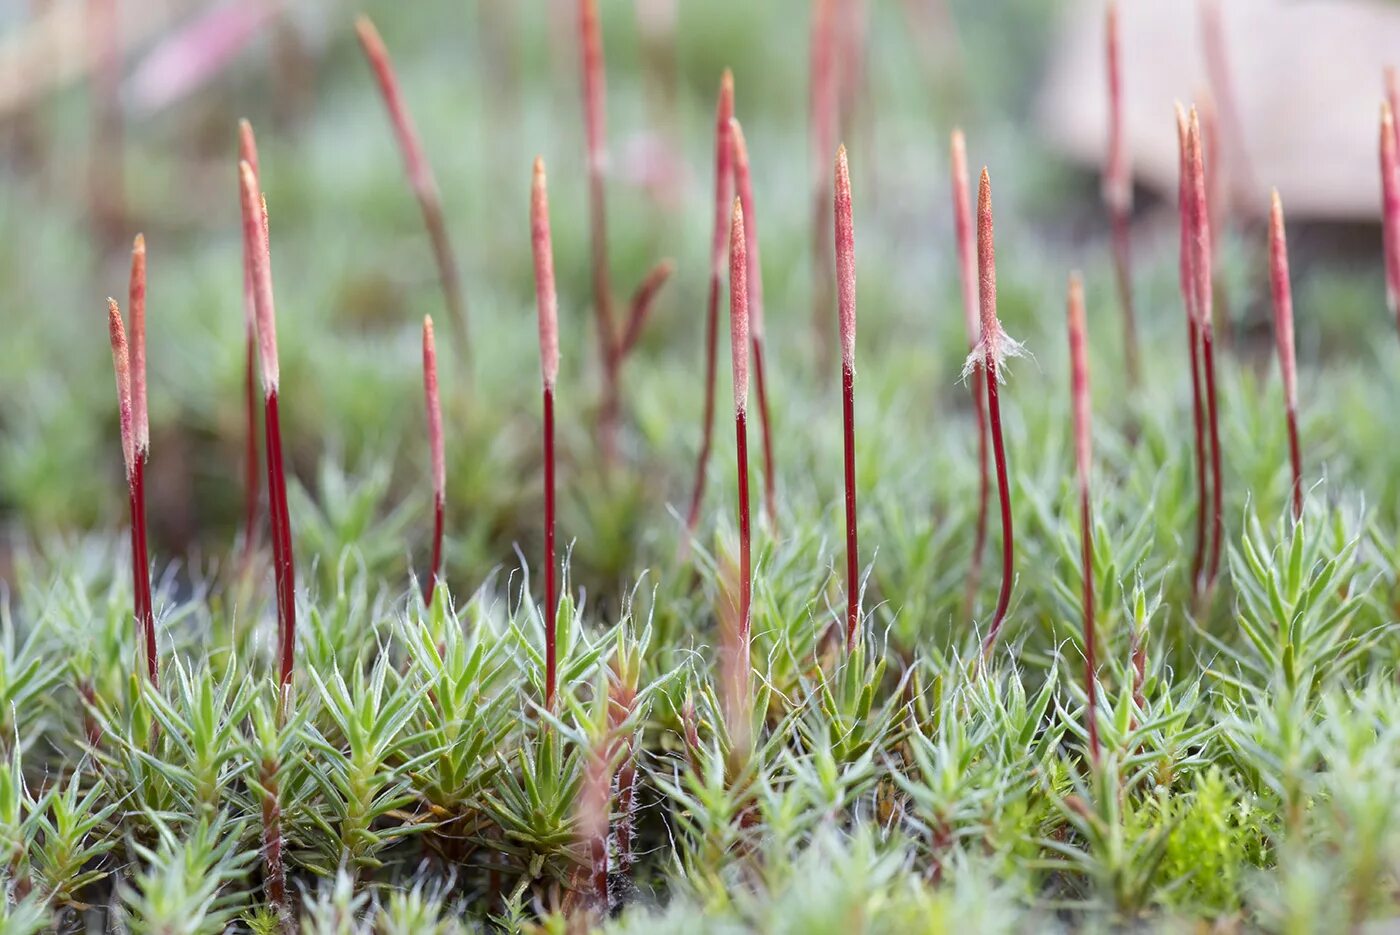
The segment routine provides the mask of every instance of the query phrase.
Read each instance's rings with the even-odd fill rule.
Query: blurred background
[[[955,380],[966,349],[954,255],[947,160],[949,130],[964,128],[973,170],[988,164],[995,184],[1003,319],[1036,355],[1027,379],[1058,369],[1064,276],[1072,265],[1086,269],[1097,332],[1096,394],[1119,399],[1116,304],[1099,176],[1107,141],[1103,4],[996,0],[601,0],[607,80],[611,273],[623,296],[662,255],[677,264],[624,378],[623,470],[606,477],[591,432],[600,383],[592,327],[576,0],[223,0],[7,0],[0,14],[0,576],[18,548],[118,530],[126,512],[104,297],[124,298],[131,237],[143,231],[149,251],[150,515],[158,559],[217,564],[237,537],[241,504],[243,322],[236,166],[238,118],[257,130],[269,206],[282,371],[284,434],[303,493],[294,505],[299,547],[318,555],[372,527],[401,544],[369,559],[403,571],[426,542],[429,487],[418,345],[423,314],[451,330],[430,249],[379,92],[355,36],[355,15],[367,13],[382,34],[438,184],[470,314],[471,367],[441,338],[451,507],[449,568],[473,581],[534,543],[538,521],[538,376],[527,208],[532,157],[548,162],[561,296],[564,539],[585,540],[575,577],[614,585],[673,540],[699,441],[703,326],[713,195],[713,112],[721,70],[731,66],[755,174],[780,460],[788,506],[835,502],[839,438],[811,438],[835,395],[835,375],[821,365],[821,288],[814,281],[813,193],[830,178],[830,158],[814,156],[810,102],[813,19],[835,16],[841,131],[852,161],[860,280],[860,364],[873,438],[912,419],[935,446],[966,441],[929,428],[968,409]],[[1147,372],[1178,389],[1184,321],[1176,293],[1174,100],[1212,104],[1220,141],[1222,330],[1242,360],[1264,371],[1271,345],[1259,212],[1275,185],[1289,210],[1303,366],[1369,360],[1376,335],[1389,329],[1382,290],[1375,139],[1386,51],[1400,48],[1400,9],[1378,2],[1121,2],[1127,140],[1134,174],[1135,291]],[[718,411],[727,412],[728,364],[722,356]]]

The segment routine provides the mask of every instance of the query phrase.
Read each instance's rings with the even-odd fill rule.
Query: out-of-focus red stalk
[[[545,555],[544,559],[545,601],[543,611],[546,645],[545,707],[552,711],[556,689],[556,655],[557,573],[555,553],[555,486],[554,401],[559,362],[559,344],[557,318],[557,295],[553,261],[546,174],[543,160],[537,156],[533,168],[530,216],[532,250],[534,263],[538,325],[543,392],[544,519]]]
[[[765,505],[770,531],[777,533],[777,522],[774,462],[771,425],[764,371],[764,310],[761,266],[748,151],[741,125],[737,119],[732,119],[731,126],[735,187],[744,210],[746,243],[749,316],[754,379],[762,431]]]
[[[842,370],[844,477],[846,528],[847,611],[846,616],[846,645],[849,652],[856,648],[861,620],[855,462],[854,393],[856,321],[856,278],[854,236],[849,170],[845,145],[838,148],[835,170],[834,201],[834,231]]]
[[[1275,188],[1271,193],[1269,240],[1270,281],[1273,302],[1275,335],[1284,390],[1290,461],[1292,473],[1292,509],[1295,520],[1301,519],[1303,506],[1303,491],[1301,471],[1301,458],[1297,420],[1296,353],[1291,288],[1283,210],[1278,192]]]
[[[133,385],[130,350],[118,303],[108,298],[109,333],[118,399],[120,432],[125,472],[127,477],[132,529],[133,618],[137,628],[138,642],[146,662],[146,671],[153,684],[158,683],[158,668],[154,647],[154,623],[149,607],[149,570],[146,555],[144,522],[137,522],[141,515],[137,491],[137,434],[133,409]]]
[[[424,593],[425,604],[431,604],[438,579],[442,573],[443,546],[445,527],[445,451],[438,379],[437,358],[432,316],[424,316],[422,346],[424,391],[432,474],[434,519],[430,566]]]
[[[1393,115],[1400,107],[1400,73],[1394,66],[1387,66],[1384,70],[1385,99],[1390,106]],[[1399,137],[1396,143],[1400,143]]]
[[[397,76],[383,41],[372,21],[362,14],[356,20],[356,30],[364,53],[371,67],[390,118],[397,143],[402,155],[408,180],[418,202],[430,240],[446,303],[458,336],[458,343],[464,362],[469,361],[468,314],[459,274],[448,233],[439,188],[422,148],[420,139],[403,99]]]
[[[90,63],[89,89],[92,102],[92,133],[89,145],[89,191],[91,219],[105,249],[114,248],[119,241],[126,221],[126,198],[124,144],[124,120],[121,96],[122,78],[122,45],[118,0],[87,0],[87,22]]]
[[[824,169],[835,144],[839,117],[839,86],[837,66],[837,0],[812,0],[809,59],[809,131],[811,164],[813,173],[813,331],[819,360],[827,360],[830,348],[827,326],[831,297],[830,286],[833,256],[826,239],[829,206]]]
[[[1383,102],[1381,109],[1380,136],[1379,144],[1382,197],[1383,244],[1389,310],[1400,327],[1400,159],[1397,155],[1397,133],[1393,111],[1389,102]]]
[[[264,398],[270,529],[272,540],[279,629],[278,633],[279,683],[284,703],[288,699],[295,654],[295,572],[286,489],[278,404],[280,375],[276,338],[276,321],[270,257],[269,229],[266,205],[251,166],[242,160],[239,167],[241,184],[243,231],[247,248],[253,259],[252,265],[260,362]]]
[[[729,249],[731,347],[736,442],[739,535],[740,543],[738,643],[741,656],[736,670],[746,679],[749,668],[749,649],[751,614],[751,540],[747,438],[747,413],[749,382],[749,358],[750,334],[749,295],[747,281],[748,265],[743,208],[740,198],[735,198],[733,208]]]
[[[716,111],[715,138],[715,195],[708,298],[706,315],[704,412],[701,443],[687,518],[687,535],[682,547],[683,554],[688,550],[689,542],[698,525],[705,485],[707,464],[712,446],[714,415],[714,399],[717,368],[718,313],[733,187],[731,133],[730,123],[733,113],[733,81],[731,73],[727,68],[722,76]]]
[[[1194,295],[1200,330],[1206,397],[1207,422],[1210,436],[1212,522],[1210,552],[1204,580],[1204,590],[1208,591],[1216,581],[1222,550],[1223,526],[1223,502],[1221,456],[1219,441],[1218,406],[1215,382],[1213,315],[1212,243],[1199,118],[1194,108],[1191,113],[1188,140],[1191,169],[1194,233],[1192,241],[1193,262],[1192,266]]]
[[[1090,488],[1092,449],[1088,367],[1082,283],[1078,272],[1070,276],[1067,303],[1068,334],[1071,365],[1071,388],[1076,464],[1081,514],[1082,606],[1085,671],[1086,706],[1085,719],[1092,762],[1097,764],[1100,758],[1100,746],[1097,721],[1097,683],[1094,580]]]
[[[1255,190],[1253,171],[1245,139],[1241,111],[1236,96],[1219,0],[1200,0],[1200,20],[1203,55],[1212,97],[1218,104],[1222,126],[1221,147],[1225,152],[1224,162],[1210,161],[1210,172],[1221,173],[1220,184],[1228,190],[1228,197],[1236,197],[1243,192],[1252,195]]]
[[[1197,500],[1195,545],[1190,577],[1191,587],[1199,593],[1207,548],[1207,462],[1205,424],[1201,369],[1201,332],[1195,298],[1193,244],[1194,228],[1194,201],[1191,184],[1189,122],[1185,111],[1178,102],[1176,109],[1179,152],[1178,168],[1179,172],[1178,199],[1179,223],[1179,285],[1187,320],[1191,378]]]
[[[1130,222],[1132,206],[1132,178],[1126,139],[1118,10],[1116,0],[1109,0],[1106,16],[1106,53],[1109,108],[1109,136],[1102,191],[1111,222],[1114,262],[1122,314],[1125,364],[1130,383],[1135,386],[1140,378],[1139,352],[1132,287]]]
[[[245,337],[245,427],[244,493],[245,501],[244,532],[242,566],[245,574],[250,567],[256,544],[257,532],[260,465],[258,455],[258,402],[256,370],[257,338],[255,287],[253,279],[251,246],[245,239],[243,262]],[[239,158],[250,166],[255,180],[260,185],[258,156],[255,138],[251,125],[247,120],[239,120]]]
[[[990,656],[1009,607],[1014,570],[1014,546],[1008,469],[1000,416],[999,387],[1004,357],[1016,352],[1016,347],[1005,334],[997,316],[994,236],[990,178],[985,167],[979,179],[978,213],[978,246],[979,300],[981,315],[979,351],[982,360],[969,362],[983,367],[987,392],[988,418],[996,473],[1002,532],[1002,576],[998,599],[982,648],[983,660]]]
[[[967,170],[965,139],[961,129],[954,129],[951,136],[950,153],[955,230],[965,324],[968,336],[969,354],[975,350],[980,337],[976,249],[974,243],[972,212]],[[969,376],[975,416],[978,427],[978,456],[979,490],[974,543],[969,567],[964,605],[970,616],[981,576],[982,558],[986,541],[990,484],[988,465],[988,428],[985,418],[985,376],[981,369],[974,367]]]

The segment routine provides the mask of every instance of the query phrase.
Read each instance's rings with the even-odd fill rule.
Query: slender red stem
[[[749,639],[751,619],[751,535],[747,433],[747,404],[749,387],[750,313],[748,281],[747,239],[745,235],[745,221],[741,198],[734,199],[729,246],[731,349],[735,422],[740,559],[740,577],[738,635],[740,658],[734,677],[743,679],[746,691],[749,668]]]
[[[242,566],[245,572],[251,567],[257,536],[260,465],[258,446],[259,423],[256,366],[257,330],[255,288],[253,276],[253,258],[245,241],[243,261],[245,337],[245,368],[244,391],[245,419],[244,482],[245,509]],[[255,138],[248,120],[241,120],[239,125],[240,145],[240,159],[249,164],[256,181],[259,177],[259,164]]]
[[[1188,337],[1190,349],[1190,365],[1192,373],[1193,421],[1195,452],[1195,469],[1197,494],[1196,533],[1191,572],[1192,587],[1199,591],[1202,585],[1202,578],[1207,548],[1207,504],[1208,494],[1205,413],[1203,398],[1201,354],[1201,332],[1198,324],[1193,317],[1188,322]]]
[[[1130,384],[1135,386],[1140,380],[1139,350],[1132,289],[1130,219],[1132,203],[1132,179],[1126,140],[1118,11],[1117,3],[1110,1],[1106,15],[1106,54],[1109,107],[1109,141],[1103,181],[1103,196],[1110,215],[1115,273],[1118,286],[1123,324],[1124,356]]]
[[[557,317],[557,294],[553,262],[546,173],[543,160],[537,157],[533,166],[530,219],[536,290],[537,313],[543,393],[544,520],[545,550],[544,562],[545,600],[543,611],[546,649],[545,706],[552,711],[556,690],[556,619],[558,608],[557,565],[555,551],[556,493],[555,470],[556,466],[554,400],[559,364],[559,343]]]
[[[1210,441],[1211,499],[1212,522],[1210,556],[1206,574],[1206,588],[1212,587],[1217,577],[1222,553],[1223,523],[1222,469],[1219,437],[1218,410],[1215,378],[1214,343],[1211,328],[1202,331],[1203,364],[1205,373],[1205,384]]]
[[[995,464],[1002,533],[1002,578],[997,603],[982,648],[982,659],[987,659],[994,647],[1009,606],[1014,575],[1014,547],[1008,466],[1002,432],[999,397],[999,380],[1003,357],[1016,352],[1016,346],[1005,334],[997,317],[996,302],[997,298],[993,218],[989,172],[984,167],[979,181],[977,238],[978,242],[979,303],[981,315],[979,348],[980,362],[975,353],[968,365],[981,364],[985,376],[988,422]]]
[[[147,456],[145,452],[137,452],[130,487],[132,530],[133,570],[137,592],[136,604],[145,661],[148,675],[153,685],[159,685],[157,646],[156,642],[152,593],[150,581],[145,489],[144,481]]]
[[[364,53],[370,65],[388,112],[410,185],[419,204],[434,256],[446,305],[455,327],[464,363],[468,361],[468,314],[458,269],[447,230],[440,192],[430,165],[423,151],[419,135],[405,104],[395,70],[378,30],[366,15],[357,17],[356,29]]]
[[[1176,117],[1179,152],[1178,210],[1179,214],[1179,284],[1188,325],[1189,358],[1191,377],[1197,503],[1195,544],[1190,576],[1191,587],[1199,595],[1202,585],[1202,576],[1207,550],[1207,478],[1205,420],[1201,368],[1201,327],[1197,305],[1195,273],[1195,202],[1190,153],[1190,133],[1188,117],[1181,105],[1176,104]]]
[[[718,336],[718,316],[734,176],[731,171],[732,150],[730,138],[733,109],[733,76],[727,69],[722,76],[716,112],[715,139],[715,197],[708,298],[705,323],[705,382],[701,445],[699,451],[687,518],[687,535],[682,545],[682,556],[688,550],[689,542],[698,526],[706,479],[706,469],[712,446],[717,370]]]
[[[848,163],[845,146],[841,146],[837,152],[833,206],[836,270],[842,362],[844,484],[846,525],[847,604],[846,621],[846,645],[849,652],[855,650],[861,620],[855,462],[854,392],[856,323],[856,276],[852,206]]]
[[[1092,535],[1092,515],[1090,494],[1092,450],[1089,381],[1082,283],[1076,272],[1070,278],[1067,305],[1068,332],[1071,361],[1071,389],[1081,520],[1082,604],[1086,701],[1085,717],[1091,758],[1096,765],[1100,758],[1100,744],[1097,721],[1097,682],[1094,573]]]
[[[731,123],[735,187],[744,209],[750,321],[754,377],[760,416],[764,462],[764,487],[765,505],[770,531],[777,533],[777,521],[772,433],[765,379],[763,346],[764,342],[764,311],[762,275],[748,150],[742,127],[735,118]]]
[[[546,652],[546,708],[552,709],[556,690],[557,662],[556,618],[558,601],[555,544],[555,524],[556,520],[554,394],[553,387],[547,385],[543,391],[544,500],[545,518],[545,603],[544,607]]]
[[[953,129],[950,145],[950,160],[955,231],[965,322],[970,353],[974,353],[980,337],[976,248],[974,240],[971,202],[967,175],[965,139],[961,129]],[[974,367],[968,375],[978,433],[978,458],[979,490],[974,542],[967,578],[964,606],[970,616],[980,580],[983,556],[987,534],[990,492],[988,434],[988,427],[985,417],[985,375],[980,367]]]
[[[149,426],[146,369],[146,249],[143,235],[137,233],[133,244],[129,282],[129,309],[131,317],[130,343],[128,347],[131,390],[132,437],[134,461],[130,479],[132,516],[133,556],[136,592],[136,604],[148,673],[153,684],[158,684],[158,661],[155,635],[154,612],[150,579],[145,482],[145,469],[149,454]]]
[[[1389,310],[1400,328],[1400,156],[1396,152],[1400,148],[1394,114],[1388,101],[1381,105],[1380,143],[1380,169],[1382,188],[1383,246]]]
[[[1303,507],[1303,492],[1297,418],[1296,353],[1286,234],[1281,200],[1276,189],[1271,194],[1270,229],[1270,279],[1274,310],[1275,335],[1284,392],[1290,463],[1292,472],[1292,510],[1295,521],[1301,518]]]
[[[424,591],[424,604],[431,604],[437,582],[442,573],[443,547],[445,531],[445,497],[446,487],[445,450],[438,380],[437,359],[433,323],[430,316],[424,316],[422,349],[425,401],[432,473],[434,518],[430,565]]]
[[[1240,107],[1236,95],[1219,0],[1200,0],[1201,39],[1208,81],[1214,98],[1218,102],[1223,125],[1227,131],[1223,148],[1227,150],[1228,175],[1222,173],[1221,181],[1226,183],[1233,194],[1256,191],[1252,165],[1246,145]],[[1218,171],[1212,159],[1212,172]]]
[[[267,208],[251,166],[245,161],[240,161],[241,200],[245,247],[253,259],[252,267],[264,402],[265,445],[269,502],[269,525],[273,548],[274,572],[278,621],[279,684],[284,705],[289,699],[295,652],[295,572],[285,480],[285,472],[278,405],[280,374],[277,351],[275,306],[270,258],[270,241]]]

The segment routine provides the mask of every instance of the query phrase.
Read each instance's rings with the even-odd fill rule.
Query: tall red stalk
[[[364,53],[371,67],[390,118],[397,143],[402,155],[409,184],[418,202],[429,237],[446,304],[455,326],[463,362],[469,361],[468,314],[459,273],[449,237],[439,188],[422,148],[420,139],[403,99],[396,72],[378,30],[367,16],[361,15],[356,19],[356,30]]]
[[[1090,487],[1092,450],[1088,363],[1082,282],[1077,271],[1070,276],[1067,301],[1067,315],[1071,371],[1071,388],[1076,464],[1081,518],[1082,603],[1086,701],[1086,725],[1092,762],[1097,764],[1100,758],[1100,746],[1097,721],[1097,682],[1094,579]]]
[[[250,567],[256,544],[257,533],[260,465],[258,454],[258,399],[256,369],[257,329],[255,287],[253,276],[251,245],[245,239],[243,262],[245,341],[245,377],[244,382],[245,432],[244,487],[245,506],[242,566],[245,573]],[[240,147],[240,159],[249,165],[256,181],[260,184],[258,155],[253,131],[248,120],[240,120],[239,127]]]
[[[1205,385],[1207,422],[1210,436],[1212,525],[1209,559],[1205,572],[1204,590],[1208,591],[1214,584],[1218,573],[1222,550],[1223,528],[1223,499],[1217,392],[1215,382],[1213,311],[1212,243],[1199,117],[1192,109],[1188,138],[1191,167],[1194,233],[1192,240],[1194,295],[1199,322]]]
[[[602,369],[603,386],[598,415],[598,434],[605,465],[617,459],[620,415],[620,376],[622,364],[635,344],[653,301],[672,269],[671,261],[663,260],[656,265],[632,295],[628,320],[620,332],[615,328],[608,256],[606,210],[606,179],[608,164],[605,97],[605,63],[597,0],[578,0],[578,27],[582,81],[591,259],[595,313]]]
[[[431,605],[437,582],[442,573],[443,547],[445,528],[445,495],[446,489],[444,440],[439,390],[435,337],[431,316],[424,316],[422,345],[424,391],[432,474],[434,519],[430,566],[424,592],[424,603]]]
[[[754,378],[762,430],[765,505],[770,531],[777,532],[775,473],[770,415],[764,373],[764,312],[762,277],[748,150],[739,120],[733,118],[731,125],[735,187],[744,210],[747,264],[746,278],[748,286],[751,345]]]
[[[1303,493],[1297,413],[1296,356],[1291,288],[1283,210],[1278,192],[1275,188],[1271,194],[1269,241],[1270,278],[1274,312],[1275,335],[1284,390],[1290,462],[1292,473],[1292,507],[1294,520],[1302,519]]]
[[[843,427],[847,591],[846,646],[848,651],[855,651],[861,620],[855,462],[854,390],[856,322],[856,269],[850,181],[846,150],[843,144],[837,151],[834,193],[834,231],[842,368]]]
[[[979,179],[978,212],[978,260],[981,321],[979,345],[969,358],[967,367],[981,366],[985,375],[988,419],[995,463],[1002,532],[1002,577],[997,604],[982,647],[983,660],[990,656],[1009,607],[1014,571],[1014,546],[1008,469],[1000,416],[999,389],[1005,358],[1020,353],[1020,346],[1005,334],[997,316],[995,254],[990,178],[985,167]]]
[[[739,676],[747,680],[749,668],[749,650],[751,615],[751,542],[747,434],[747,412],[749,381],[750,310],[747,278],[748,264],[743,206],[740,198],[734,200],[729,247],[731,344],[736,442],[740,560],[740,582],[738,632],[740,659],[736,668]]]
[[[252,268],[263,393],[270,531],[272,540],[278,617],[279,684],[285,702],[292,677],[295,649],[295,573],[286,488],[278,403],[280,374],[276,338],[276,321],[270,257],[269,227],[266,204],[251,166],[245,161],[240,161],[240,171],[243,232],[246,248],[253,258]]]
[[[1250,193],[1255,191],[1253,171],[1244,135],[1243,122],[1231,70],[1219,0],[1200,0],[1201,39],[1207,76],[1212,96],[1219,105],[1222,129],[1220,148],[1225,151],[1225,158],[1219,163],[1211,159],[1211,173],[1221,172],[1221,180],[1231,197],[1243,192]]]
[[[715,138],[715,195],[705,339],[705,387],[702,436],[687,518],[687,535],[682,548],[684,553],[698,525],[706,478],[706,469],[712,446],[714,415],[714,399],[717,370],[718,308],[724,268],[725,251],[733,186],[731,132],[730,122],[733,114],[733,74],[726,68],[722,76],[716,109]]]
[[[141,516],[137,491],[137,433],[134,413],[131,356],[124,323],[117,302],[108,298],[109,333],[118,399],[120,434],[125,472],[127,478],[132,531],[133,616],[148,676],[155,685],[158,681],[158,669],[154,647],[154,621],[149,609],[149,572],[146,554],[144,520]]]
[[[1383,102],[1381,108],[1380,138],[1379,143],[1382,192],[1383,246],[1389,309],[1400,328],[1400,158],[1397,154],[1397,131],[1393,112],[1388,102]]]
[[[1109,107],[1109,136],[1102,191],[1111,222],[1115,274],[1118,286],[1123,324],[1124,355],[1129,382],[1135,386],[1140,380],[1139,350],[1132,289],[1130,220],[1132,207],[1132,178],[1126,139],[1121,63],[1121,49],[1117,1],[1109,0],[1106,17],[1106,54]]]
[[[830,348],[827,326],[831,297],[832,254],[826,239],[829,205],[823,168],[836,141],[839,120],[840,92],[837,58],[837,0],[813,0],[810,31],[809,66],[809,130],[810,156],[813,175],[813,331],[819,360],[827,360]]]
[[[974,353],[980,337],[977,267],[964,135],[960,129],[954,129],[951,136],[950,153],[955,230],[965,324],[968,336],[968,353]],[[970,615],[981,577],[982,559],[986,541],[990,487],[988,464],[988,428],[985,418],[985,378],[981,369],[974,367],[969,375],[975,417],[978,427],[978,456],[979,490],[974,544],[969,566],[964,605]]]
[[[543,612],[546,646],[545,706],[552,711],[556,687],[556,655],[557,573],[555,551],[555,457],[554,400],[559,364],[559,344],[557,318],[557,295],[553,262],[546,175],[544,161],[537,156],[533,168],[530,219],[536,290],[536,298],[543,393],[543,423],[545,555],[544,559],[545,601]]]
[[[134,440],[134,461],[131,486],[132,502],[133,560],[140,564],[136,579],[140,623],[148,669],[153,684],[158,682],[158,661],[155,634],[153,600],[150,581],[145,483],[145,471],[149,456],[149,423],[147,399],[145,310],[146,306],[146,249],[143,235],[137,233],[133,244],[129,284],[129,311],[131,316],[130,353],[131,400]]]
[[[1194,219],[1194,201],[1191,184],[1189,122],[1185,111],[1178,102],[1176,109],[1179,161],[1178,209],[1179,213],[1179,284],[1187,319],[1191,376],[1197,506],[1195,543],[1190,578],[1192,589],[1199,593],[1207,548],[1207,457],[1201,369],[1201,331],[1195,298],[1193,245]]]

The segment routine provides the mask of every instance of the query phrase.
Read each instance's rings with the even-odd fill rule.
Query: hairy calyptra
[[[424,604],[431,604],[438,580],[442,572],[443,548],[445,529],[445,503],[446,481],[444,440],[439,390],[436,346],[432,317],[426,315],[423,322],[422,350],[424,393],[432,476],[434,516],[430,565],[424,591]]]
[[[997,603],[982,646],[983,660],[990,656],[1009,607],[1014,571],[1014,546],[1008,469],[1000,416],[999,387],[1006,358],[1021,354],[1021,346],[1005,334],[997,315],[996,273],[990,175],[984,166],[979,181],[977,225],[979,301],[981,318],[979,342],[963,368],[967,374],[979,366],[983,369],[987,394],[987,413],[996,473],[1002,532],[1002,576]]]
[[[1096,764],[1101,756],[1097,720],[1097,683],[1094,579],[1090,488],[1092,455],[1091,418],[1085,320],[1082,281],[1077,271],[1070,276],[1067,299],[1067,322],[1071,367],[1071,392],[1075,457],[1081,520],[1082,608],[1086,702],[1085,719],[1091,758]]]
[[[439,188],[423,150],[419,136],[405,104],[394,67],[377,28],[367,16],[361,14],[356,21],[356,30],[365,56],[372,70],[389,115],[395,137],[403,159],[408,182],[419,204],[437,267],[446,305],[452,318],[464,362],[469,360],[467,332],[468,313],[457,266],[448,234]]]
[[[1295,343],[1292,298],[1283,210],[1278,190],[1271,191],[1271,204],[1269,234],[1269,261],[1271,292],[1273,303],[1275,336],[1284,391],[1289,452],[1292,475],[1291,494],[1292,510],[1295,521],[1301,518],[1303,507],[1303,493],[1297,411],[1296,351]]]
[[[269,526],[272,539],[278,626],[279,684],[286,699],[293,672],[296,621],[294,556],[292,548],[278,405],[280,376],[276,338],[276,321],[270,258],[269,230],[266,204],[251,166],[245,160],[239,164],[243,231],[246,251],[251,255],[264,405],[265,442],[269,501]]]
[[[969,354],[974,352],[980,337],[977,261],[967,169],[965,140],[961,129],[954,129],[951,136],[950,157],[956,245]],[[974,543],[967,577],[965,607],[970,615],[980,580],[983,554],[986,540],[990,484],[988,465],[988,428],[985,417],[985,377],[981,368],[973,368],[969,376],[974,413],[978,427],[978,456],[979,490]]]
[[[557,588],[555,546],[555,444],[554,411],[555,389],[559,365],[559,344],[557,318],[557,299],[550,227],[546,172],[543,160],[537,156],[533,166],[530,212],[530,226],[535,279],[540,356],[543,391],[544,529],[545,551],[544,561],[545,601],[542,614],[545,628],[546,658],[545,706],[552,711],[556,687],[557,654],[556,640]]]
[[[856,276],[851,191],[846,149],[843,144],[837,151],[834,192],[834,231],[842,379],[844,482],[846,525],[846,566],[847,608],[845,624],[847,651],[855,651],[861,621],[855,463],[854,393],[856,322]]]

